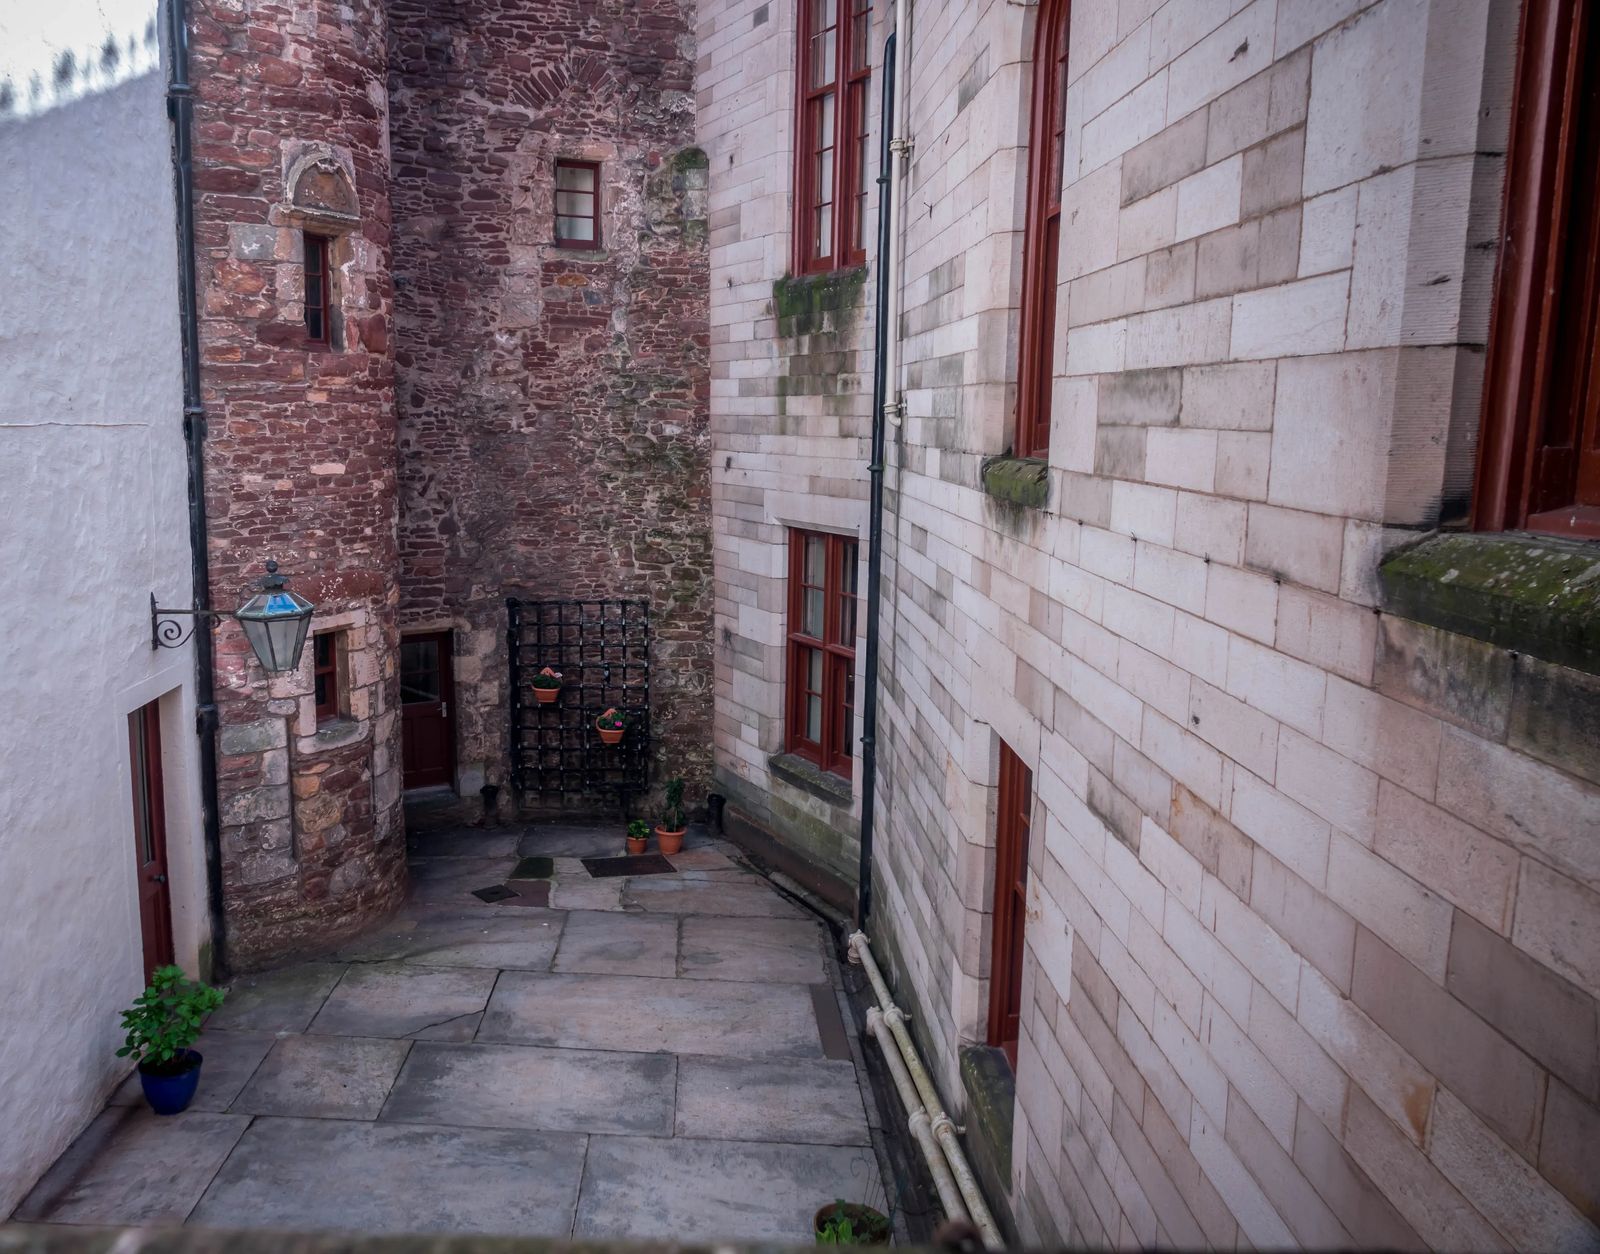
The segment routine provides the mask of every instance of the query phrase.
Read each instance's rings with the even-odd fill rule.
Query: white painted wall
[[[95,1114],[128,1067],[116,1057],[119,1012],[142,988],[126,715],[148,700],[162,700],[169,853],[177,960],[193,974],[207,930],[190,649],[151,651],[147,597],[185,606],[191,597],[181,396],[177,258],[169,134],[160,71],[0,126],[0,454],[0,569],[5,619],[0,628],[0,907],[0,1218]]]

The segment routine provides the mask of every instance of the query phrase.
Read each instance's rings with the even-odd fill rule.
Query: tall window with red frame
[[[799,0],[798,131],[794,236],[797,273],[819,272],[859,264],[865,260],[869,104],[871,0]]]
[[[787,709],[787,749],[846,779],[852,774],[852,748],[855,714],[855,649],[857,598],[857,541],[848,537],[795,530],[790,531],[790,556]]]
[[[1014,1068],[1017,1064],[1026,906],[1028,853],[1032,803],[1032,781],[1030,768],[1002,741],[997,806],[994,904],[990,972],[991,976],[987,1042],[1002,1049]]]
[[[1503,237],[1489,339],[1474,521],[1479,529],[1517,528],[1600,538],[1600,11],[1583,0],[1527,0],[1523,5],[1505,187]]]
[[[336,633],[320,633],[313,636],[313,670],[315,713],[318,724],[338,719],[341,714],[341,687],[340,660]]]
[[[1071,0],[1042,0],[1035,34],[1028,184],[1024,235],[1017,415],[1015,451],[1018,456],[1046,457],[1049,447],[1065,134],[1066,81]]]
[[[307,232],[304,236],[304,324],[307,343],[328,348],[332,342],[330,238]]]

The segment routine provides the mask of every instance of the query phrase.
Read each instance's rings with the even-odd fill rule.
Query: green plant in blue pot
[[[224,992],[187,978],[179,966],[164,966],[154,972],[149,986],[122,1015],[122,1027],[126,1033],[125,1044],[116,1051],[117,1056],[135,1058],[146,1099],[157,1115],[174,1115],[185,1109],[192,1100],[199,1081],[202,1055],[193,1049],[206,1016],[223,1004]]]

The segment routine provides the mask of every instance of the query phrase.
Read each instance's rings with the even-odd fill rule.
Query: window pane
[[[556,173],[556,185],[557,189],[593,192],[595,183],[595,171],[591,168],[582,166],[558,165]]]
[[[328,634],[322,634],[314,637],[314,665],[319,668],[326,667],[332,664],[333,652],[333,636]]]
[[[595,241],[595,220],[591,217],[570,217],[558,216],[556,220],[556,239],[561,240],[570,240],[590,242]]]
[[[403,704],[437,701],[440,697],[440,684],[438,646],[438,640],[403,640],[401,646],[401,668],[400,693]]]
[[[811,42],[810,51],[810,87],[814,89],[826,86],[834,81],[836,73],[837,41],[836,18],[836,0],[811,0],[810,21]]]
[[[822,589],[826,581],[826,561],[827,543],[824,537],[808,534],[805,538],[805,557],[803,569],[803,583]]]
[[[807,648],[805,662],[806,673],[805,678],[808,691],[820,694],[823,681],[823,653],[819,650]]]
[[[573,191],[557,191],[555,202],[556,212],[560,215],[593,217],[594,213],[594,197],[592,193]]]
[[[332,678],[331,674],[327,672],[320,672],[314,676],[315,705],[320,708],[331,704],[331,698],[329,690],[329,684]]]
[[[854,72],[869,66],[868,49],[871,5],[855,0],[852,5],[850,68]]]
[[[819,639],[823,638],[824,593],[821,588],[806,588],[803,593],[802,620],[799,628],[804,634]]]
[[[841,738],[837,747],[840,754],[847,759],[853,756],[855,679],[853,662],[841,659],[839,664],[842,672],[841,679],[841,688],[844,695],[844,707],[841,720]]]

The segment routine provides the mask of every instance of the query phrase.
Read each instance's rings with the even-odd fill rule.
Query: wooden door
[[[453,692],[452,636],[448,631],[404,636],[401,643],[401,688],[404,786],[409,789],[449,784],[454,779],[455,749],[452,712]]]
[[[153,701],[128,715],[138,893],[145,973],[147,980],[156,968],[174,962],[170,884],[168,878],[159,706]]]
[[[1026,911],[1028,854],[1032,804],[1031,771],[1004,742],[1000,748],[1000,768],[997,807],[994,906],[991,958],[991,980],[988,1043],[1001,1048],[1014,1068],[1017,1061]]]

